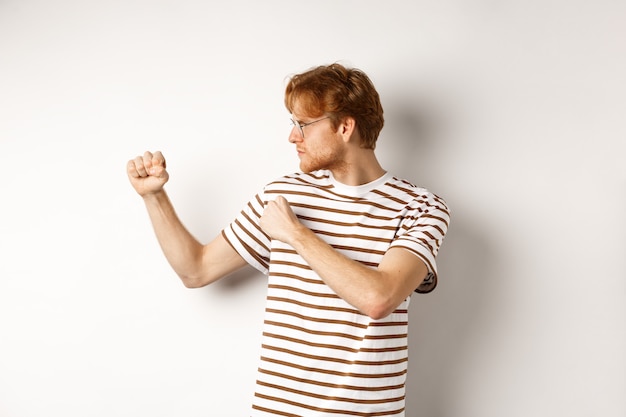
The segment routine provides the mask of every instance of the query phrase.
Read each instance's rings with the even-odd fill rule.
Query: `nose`
[[[300,141],[303,139],[301,134],[299,130],[296,126],[293,126],[289,135],[288,140],[291,143],[295,143]]]

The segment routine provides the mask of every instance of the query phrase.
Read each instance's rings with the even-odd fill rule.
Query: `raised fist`
[[[143,197],[147,195],[156,193],[162,190],[164,185],[169,180],[169,175],[166,169],[166,163],[165,159],[160,151],[153,153],[146,151],[143,155],[128,161],[127,166],[127,173],[131,184],[139,195]]]

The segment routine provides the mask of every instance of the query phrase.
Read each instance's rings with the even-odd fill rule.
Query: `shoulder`
[[[443,198],[426,188],[417,185],[407,180],[394,176],[390,177],[378,191],[386,194],[391,198],[395,198],[403,202],[408,206],[414,208],[421,207],[427,211],[429,206],[430,208],[450,212],[446,202]]]

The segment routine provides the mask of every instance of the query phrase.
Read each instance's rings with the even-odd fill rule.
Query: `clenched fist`
[[[275,200],[267,202],[262,216],[260,220],[260,225],[263,231],[272,238],[291,245],[291,239],[298,231],[302,225],[290,206],[288,201],[280,194]]]
[[[164,185],[169,180],[169,175],[166,169],[166,162],[160,151],[153,153],[147,151],[143,155],[128,161],[127,166],[127,173],[131,184],[139,195],[143,197],[147,195],[156,193],[162,190]]]

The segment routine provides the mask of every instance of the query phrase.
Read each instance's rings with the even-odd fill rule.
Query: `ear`
[[[355,139],[357,132],[355,118],[348,116],[343,118],[339,125],[338,131],[341,135],[345,143]]]

